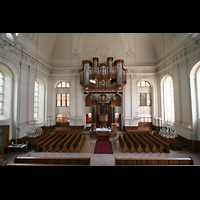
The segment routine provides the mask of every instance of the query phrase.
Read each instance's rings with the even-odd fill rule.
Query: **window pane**
[[[65,86],[69,87],[69,85],[70,84],[66,83],[67,85]]]
[[[145,86],[145,81],[141,81],[141,86]]]
[[[151,85],[147,82],[146,81],[146,86],[149,87]]]
[[[0,109],[3,109],[3,104],[4,103],[0,102]]]
[[[61,86],[61,82],[56,86],[60,88]]]
[[[67,101],[67,106],[69,106],[69,101]]]
[[[150,99],[150,93],[147,93],[147,99]]]
[[[62,82],[62,87],[65,87],[66,83],[65,85],[66,82]]]
[[[3,93],[3,88],[4,87],[0,86],[0,93]]]
[[[67,99],[69,102],[69,94],[67,94]]]
[[[145,99],[145,93],[141,93],[141,99]]]
[[[62,107],[65,107],[66,105],[66,101],[62,101]]]
[[[0,78],[3,78],[3,76],[1,72],[0,73]]]
[[[147,100],[147,106],[150,106],[151,104],[151,102],[148,98]]]
[[[3,101],[3,94],[0,94],[0,101]]]
[[[61,94],[57,94],[57,100],[61,100]]]
[[[62,100],[66,100],[66,94],[62,94]]]
[[[61,101],[57,101],[57,107],[60,107],[61,105]]]
[[[3,85],[3,80],[4,79],[0,78],[0,85]]]
[[[140,87],[140,81],[137,86]]]
[[[142,99],[142,106],[145,106],[146,104],[146,100],[144,99]]]
[[[37,118],[38,117],[38,113],[34,113],[34,118]]]

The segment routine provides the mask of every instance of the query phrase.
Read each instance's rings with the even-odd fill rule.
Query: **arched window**
[[[37,82],[35,80],[34,94],[34,118],[38,118],[39,114],[38,115],[39,109],[39,87]]]
[[[46,102],[47,104],[46,100],[45,95],[46,97],[46,89],[44,80],[40,78],[38,78],[35,80],[34,89],[34,115],[35,121],[36,119],[38,123],[43,123],[45,122],[45,118]]]
[[[162,103],[163,119],[164,119],[163,122],[166,121],[168,121],[174,123],[175,116],[174,107],[174,96],[173,81],[172,77],[167,75],[162,80],[161,85]]]
[[[59,88],[68,88],[69,86],[69,84],[67,82],[63,81],[62,81],[58,83],[56,87]]]
[[[139,81],[138,86],[139,87],[151,87],[150,83],[147,81]]]
[[[151,97],[150,88],[151,86],[149,82],[144,80],[140,81],[139,81],[137,85],[138,88],[140,88],[138,91],[138,106],[151,106]],[[149,88],[146,88],[147,87]]]
[[[4,114],[3,113],[3,106],[4,92],[4,77],[2,73],[0,71],[0,115]]]
[[[63,81],[62,81],[58,83],[56,87],[57,88],[56,101],[56,107],[69,107],[70,104],[69,103],[70,98],[67,88],[69,88],[69,84],[67,82]],[[64,89],[59,89],[62,88]]]

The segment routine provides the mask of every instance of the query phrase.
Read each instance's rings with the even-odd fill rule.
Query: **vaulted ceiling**
[[[115,61],[115,59],[125,59],[125,65],[144,65],[148,66],[155,65],[163,59],[164,55],[166,55],[180,44],[189,34],[189,33],[117,33],[37,33],[20,33],[19,38],[27,50],[34,55],[38,54],[38,57],[45,62],[49,64],[52,68],[70,66],[81,66],[81,61],[87,59],[92,60],[93,57],[98,57],[100,63],[106,62],[107,57],[113,57]]]

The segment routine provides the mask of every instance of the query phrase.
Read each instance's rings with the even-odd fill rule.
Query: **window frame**
[[[151,106],[152,105],[151,94],[152,93],[138,93],[139,95],[138,94],[139,97],[138,102],[140,102],[138,106],[147,106]],[[142,98],[142,94],[145,94],[145,98]],[[149,94],[150,98],[147,98],[147,94]],[[143,100],[145,100],[145,105],[143,105]],[[150,103],[149,105],[147,103],[147,102],[149,99]]]
[[[69,93],[56,93],[56,107],[69,107],[69,99],[70,101]],[[61,97],[59,101],[58,99],[58,95],[62,95],[59,97]],[[60,105],[58,105],[58,102],[60,102]],[[64,95],[66,95],[65,97],[64,99]]]

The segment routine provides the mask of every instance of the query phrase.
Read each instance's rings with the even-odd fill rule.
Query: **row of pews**
[[[30,149],[34,149],[34,151],[39,152],[74,152],[76,151],[80,153],[86,141],[86,136],[81,134],[81,130],[73,130],[69,129],[66,131],[65,129],[61,130],[59,129],[61,128],[57,128],[54,132],[50,132],[50,131],[45,132],[41,135],[28,141],[28,148]]]
[[[158,150],[161,154],[164,151],[168,153],[170,153],[170,140],[165,140],[166,138],[165,139],[161,138],[159,134],[150,134],[150,132],[148,131],[141,131],[134,130],[130,131],[127,131],[127,134],[123,134],[123,138],[121,134],[119,134],[119,138],[118,138],[120,146],[121,146],[123,154],[124,153],[126,153],[128,151],[132,152],[130,153],[139,152],[137,153],[143,152],[147,153],[151,151],[153,153],[157,152]]]

